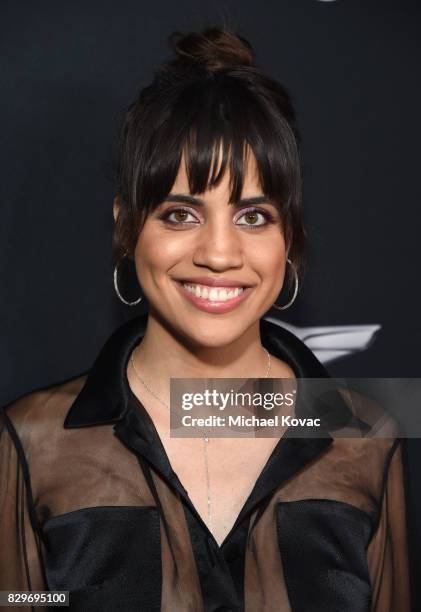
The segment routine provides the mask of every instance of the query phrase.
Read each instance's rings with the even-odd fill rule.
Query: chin
[[[249,326],[244,324],[240,325],[236,325],[233,321],[220,322],[210,320],[206,322],[202,321],[193,327],[191,320],[188,325],[181,327],[182,335],[187,338],[190,342],[196,346],[211,348],[223,347],[228,345],[238,339],[246,331]]]

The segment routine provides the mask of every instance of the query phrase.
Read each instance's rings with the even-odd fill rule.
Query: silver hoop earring
[[[114,269],[114,286],[116,293],[118,297],[125,305],[132,306],[136,305],[140,303],[142,299],[142,296],[137,299],[137,300],[130,302],[124,299],[119,290],[118,283],[118,279],[117,264]]]
[[[298,275],[295,267],[291,260],[287,257],[287,262],[291,265],[294,275],[294,283],[295,283],[293,296],[287,304],[283,306],[278,306],[274,302],[273,307],[279,310],[284,310],[291,306],[294,301],[295,301],[298,291],[298,285],[299,287],[298,279]]]

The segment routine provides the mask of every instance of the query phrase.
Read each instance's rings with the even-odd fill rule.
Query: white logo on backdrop
[[[264,317],[264,319],[285,328],[296,336],[305,343],[322,363],[327,363],[366,350],[374,342],[376,334],[381,328],[380,324],[366,325],[325,326],[309,327],[298,327],[280,320],[273,317]]]

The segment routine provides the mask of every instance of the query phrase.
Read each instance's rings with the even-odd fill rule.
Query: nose
[[[206,267],[215,271],[221,271],[229,269],[242,267],[243,263],[243,250],[240,235],[233,223],[224,218],[210,220],[205,225],[198,233],[193,255],[193,263],[198,266]]]

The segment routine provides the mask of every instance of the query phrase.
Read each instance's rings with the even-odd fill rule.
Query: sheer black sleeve
[[[386,463],[384,475],[384,483],[382,501],[377,528],[368,548],[368,558],[373,589],[372,610],[376,612],[407,612],[411,612],[406,519],[405,493],[401,446],[401,440],[395,440]]]
[[[12,422],[8,416],[5,409],[0,409],[0,566],[0,590],[12,591],[17,590],[44,590],[45,586],[38,525],[33,509],[32,496],[30,486],[29,470],[20,441]],[[11,607],[10,610],[30,610],[31,606],[26,607]],[[37,610],[44,609],[37,606]]]

